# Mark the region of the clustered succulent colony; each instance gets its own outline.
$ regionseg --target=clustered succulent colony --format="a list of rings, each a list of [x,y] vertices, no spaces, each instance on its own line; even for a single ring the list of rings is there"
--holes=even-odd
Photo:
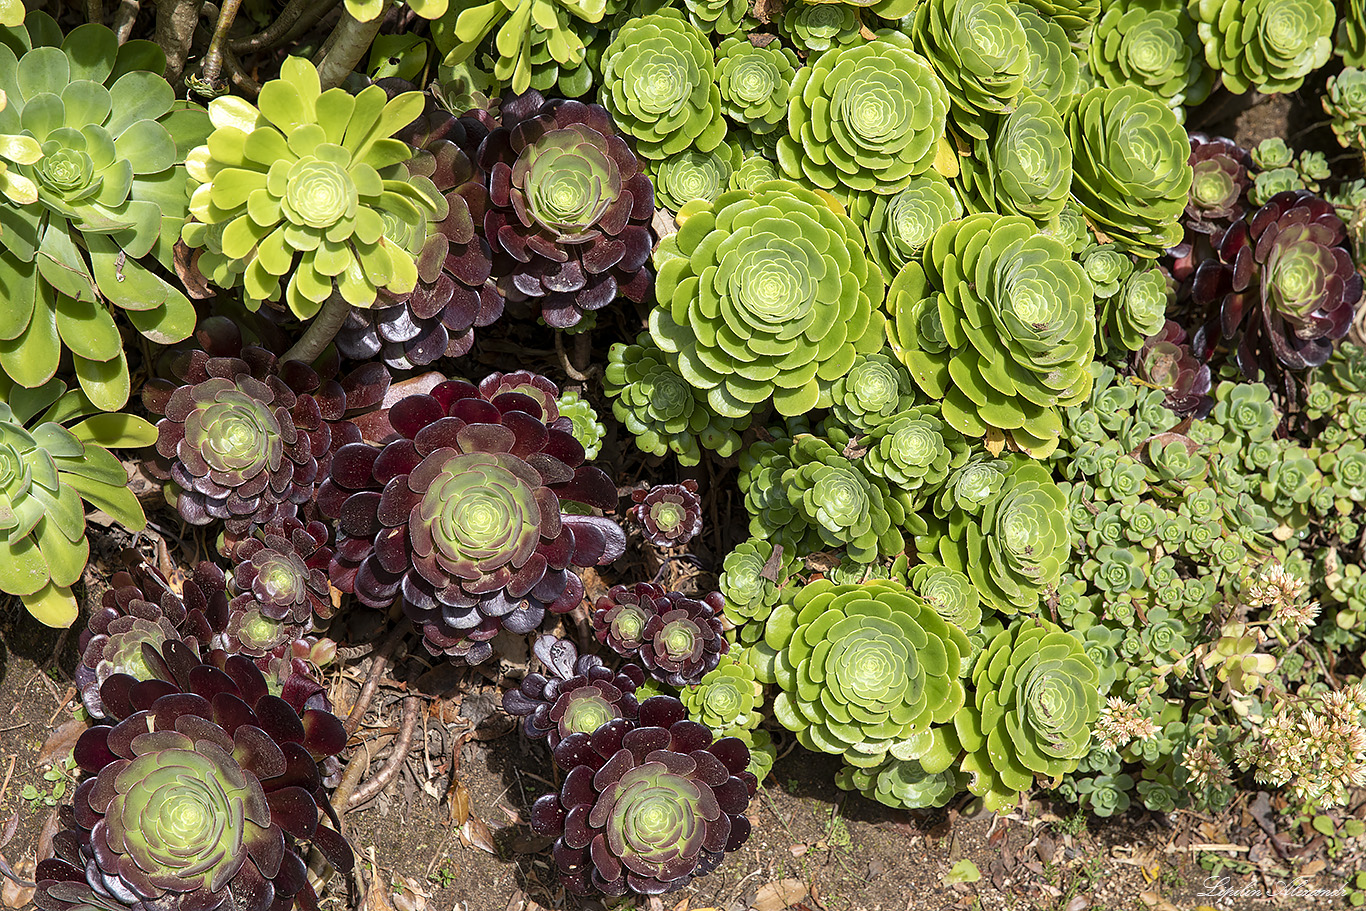
[[[1322,89],[1329,139],[1366,153],[1366,5],[1315,0],[889,0],[752,5],[740,0],[410,0],[401,20],[377,0],[349,0],[323,25],[299,3],[204,6],[204,35],[129,37],[139,23],[30,12],[10,0],[0,12],[0,584],[43,624],[71,627],[88,607],[75,679],[90,724],[73,751],[81,778],[36,878],[42,911],[317,907],[321,870],[355,863],[332,798],[348,736],[320,675],[355,618],[417,636],[432,659],[504,671],[503,707],[551,757],[555,787],[526,810],[567,893],[657,896],[709,873],[750,836],[750,806],[784,742],[841,759],[836,784],[894,808],[942,807],[964,792],[1001,812],[1038,786],[1105,817],[1129,808],[1224,810],[1240,783],[1281,788],[1304,808],[1344,804],[1366,777],[1366,694],[1354,656],[1366,639],[1366,358],[1361,257],[1366,191],[1360,170],[1272,137],[1251,148],[1197,131],[1206,99]],[[159,505],[129,489],[134,462],[185,524],[206,529],[214,550],[185,573],[134,551],[98,581],[87,518],[140,533]]]

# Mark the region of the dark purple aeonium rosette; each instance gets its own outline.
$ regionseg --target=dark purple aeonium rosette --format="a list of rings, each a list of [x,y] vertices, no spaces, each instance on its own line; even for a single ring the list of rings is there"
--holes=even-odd
[[[604,724],[619,719],[634,721],[637,716],[636,688],[644,682],[644,673],[638,665],[627,664],[615,673],[594,655],[579,655],[573,643],[548,635],[539,638],[532,649],[550,676],[537,673],[529,673],[517,688],[504,692],[503,705],[510,714],[522,717],[524,733],[531,739],[547,738],[552,750],[566,737],[575,733],[592,733]]]
[[[665,548],[684,545],[702,530],[701,501],[697,493],[698,483],[690,479],[677,484],[654,485],[647,490],[632,491],[632,498],[636,505],[631,508],[631,516],[641,525],[647,541],[654,546]]]
[[[249,658],[214,652],[206,664],[191,646],[170,640],[159,650],[144,644],[144,659],[155,675],[142,681],[117,673],[104,681],[99,695],[114,722],[87,729],[76,745],[75,757],[82,770],[92,776],[76,789],[64,829],[54,840],[55,856],[38,864],[36,904],[45,911],[63,911],[84,906],[207,910],[222,907],[259,911],[316,905],[299,842],[314,845],[338,870],[349,871],[354,859],[324,792],[319,762],[339,754],[346,741],[342,724],[334,715],[269,694],[266,679]]]
[[[683,704],[670,696],[656,696],[640,704],[638,723],[620,719],[607,723],[591,734],[575,733],[564,738],[554,750],[555,763],[567,773],[559,792],[541,796],[532,807],[531,826],[539,834],[557,837],[552,852],[564,886],[575,894],[621,895],[629,891],[650,896],[684,887],[693,877],[705,875],[747,840],[751,827],[744,814],[758,781],[747,769],[750,751],[740,739],[728,737],[715,741],[707,727],[689,720]]]
[[[228,319],[216,316],[201,323],[195,337],[203,349],[178,352],[171,357],[170,370],[177,381],[152,380],[143,387],[143,402],[151,413],[163,415],[157,426],[156,460],[148,466],[153,473],[174,483],[175,506],[186,521],[199,526],[223,519],[231,536],[245,535],[251,527],[293,516],[312,499],[318,478],[325,473],[335,448],[360,439],[360,432],[346,418],[349,413],[379,404],[390,380],[382,365],[365,365],[342,380],[324,379],[311,367],[296,361],[281,362],[264,348],[244,345],[239,329]]]
[[[99,693],[101,685],[113,674],[127,675],[139,680],[148,679],[152,673],[144,658],[143,643],[159,650],[169,640],[189,640],[192,645],[205,632],[203,624],[192,622],[191,617],[226,613],[227,603],[224,573],[211,563],[201,562],[190,577],[182,583],[180,594],[176,594],[160,571],[145,563],[138,562],[110,578],[110,589],[103,594],[100,608],[94,612],[80,638],[81,661],[74,672],[86,710],[96,719],[105,718],[105,712]]]
[[[409,172],[428,177],[448,201],[449,214],[426,239],[416,260],[419,281],[411,292],[397,295],[381,290],[373,308],[353,310],[336,340],[345,355],[361,361],[378,356],[396,370],[432,364],[437,358],[463,356],[473,345],[475,330],[493,324],[503,313],[504,301],[493,280],[491,250],[482,233],[487,201],[485,174],[476,166],[478,147],[489,130],[474,116],[457,117],[441,108],[429,94],[423,114],[394,135],[417,150],[406,166]],[[402,79],[379,80],[391,97],[416,87]]]
[[[387,416],[394,433],[380,445],[356,444],[339,449],[318,498],[319,509],[338,520],[338,539],[331,569],[332,583],[368,606],[386,607],[401,596],[405,612],[423,632],[428,651],[477,664],[493,654],[489,642],[501,628],[521,635],[537,629],[546,612],[570,611],[584,596],[577,569],[611,562],[623,553],[626,540],[618,524],[606,518],[564,512],[562,499],[607,510],[617,503],[616,487],[602,470],[586,465],[583,447],[572,436],[568,419],[548,417],[542,403],[528,394],[487,383],[488,395],[467,382],[449,381],[395,403]]]
[[[508,301],[535,303],[547,325],[561,329],[576,326],[585,314],[601,310],[620,295],[638,303],[646,300],[653,283],[648,264],[652,248],[653,188],[634,153],[616,129],[608,112],[599,105],[563,100],[546,101],[535,90],[502,100],[500,125],[481,144],[478,163],[489,176],[489,206],[484,217],[484,233],[493,249],[495,277]]]
[[[716,591],[699,600],[678,592],[668,592],[653,583],[638,583],[632,586],[616,585],[596,602],[593,618],[596,637],[622,656],[639,660],[653,677],[672,686],[694,685],[719,664],[720,658],[730,649],[720,620],[725,599]]]
[[[1162,330],[1145,340],[1142,348],[1132,356],[1137,378],[1166,392],[1165,405],[1179,416],[1193,415],[1197,418],[1204,418],[1213,407],[1214,399],[1209,393],[1212,384],[1210,367],[1195,357],[1189,344],[1186,331],[1174,321],[1167,320]]]
[[[1225,231],[1217,248],[1218,258],[1202,262],[1194,275],[1193,300],[1210,306],[1215,311],[1203,339],[1197,336],[1197,350],[1211,345],[1220,338],[1230,348],[1240,369],[1248,376],[1307,369],[1325,363],[1336,341],[1348,333],[1364,285],[1346,245],[1346,227],[1330,204],[1305,190],[1277,194],[1263,207]]]

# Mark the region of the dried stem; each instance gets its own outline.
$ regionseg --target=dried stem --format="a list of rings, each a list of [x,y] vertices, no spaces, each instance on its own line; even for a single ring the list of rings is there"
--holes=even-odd
[[[368,22],[359,22],[348,10],[343,9],[341,18],[314,59],[319,71],[320,84],[324,90],[341,85],[355,68],[372,44],[386,17],[380,14]]]
[[[167,61],[164,78],[174,86],[179,83],[192,45],[194,34],[205,0],[159,0],[154,39],[166,55]]]
[[[303,29],[309,28],[338,4],[341,0],[291,0],[267,28],[256,34],[229,42],[228,48],[239,55],[272,48],[288,40],[296,25]]]
[[[294,345],[281,357],[281,361],[297,360],[309,365],[316,360],[333,340],[351,311],[351,304],[346,301],[338,290],[334,290],[317,314],[313,317],[304,333]]]
[[[87,20],[92,23],[101,24],[104,18],[104,9],[103,0],[86,0],[86,10]]]
[[[368,675],[345,721],[344,729],[348,739],[356,733],[374,697],[379,681],[388,665],[391,654],[407,633],[405,624],[398,624],[390,633],[374,653]]]
[[[418,720],[421,713],[421,698],[416,695],[407,695],[404,700],[402,716],[399,731],[388,758],[375,775],[356,788],[345,801],[344,810],[350,810],[376,797],[399,773],[411,747]]]
[[[231,80],[236,88],[251,99],[255,99],[260,93],[262,85],[244,71],[238,59],[231,49],[225,49],[224,56],[224,66]]]

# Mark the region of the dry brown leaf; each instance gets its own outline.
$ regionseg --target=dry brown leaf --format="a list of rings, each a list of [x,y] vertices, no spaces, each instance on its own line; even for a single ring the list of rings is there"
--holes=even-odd
[[[452,823],[457,826],[463,826],[470,817],[470,795],[466,786],[457,780],[448,794],[449,798],[449,810]]]
[[[1092,906],[1090,897],[1086,895],[1078,895],[1073,897],[1066,907],[1064,911],[1086,911]]]
[[[61,763],[74,747],[75,743],[88,726],[85,722],[72,719],[64,723],[56,728],[43,743],[36,760],[39,765]]]
[[[35,888],[22,886],[6,878],[2,878],[4,883],[0,888],[0,900],[6,907],[16,909],[25,907],[31,903],[35,892]],[[14,872],[21,878],[32,881],[36,870],[36,861],[32,855],[27,855],[14,863]]]
[[[37,858],[39,862],[53,857],[54,853],[53,843],[55,836],[61,829],[59,813],[60,807],[54,807],[50,812],[39,834],[37,845]]]
[[[808,888],[802,880],[794,878],[789,878],[765,884],[758,889],[752,911],[783,911],[801,902],[808,894]]]
[[[493,836],[486,824],[476,816],[471,815],[460,828],[459,833],[462,844],[468,847],[474,847],[496,856],[498,852],[493,840]]]
[[[1324,871],[1327,866],[1326,862],[1322,859],[1317,859],[1308,863],[1299,871],[1302,876],[1309,877],[1313,877]]]

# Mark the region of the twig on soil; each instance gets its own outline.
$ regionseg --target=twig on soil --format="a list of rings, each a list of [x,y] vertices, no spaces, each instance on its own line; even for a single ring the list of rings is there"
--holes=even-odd
[[[3,785],[0,785],[0,804],[2,804],[7,793],[8,789],[17,759],[17,754],[13,754],[10,758],[9,766],[4,779]]]
[[[399,623],[374,653],[368,676],[359,693],[347,717],[344,727],[345,732],[348,739],[356,733],[372,701],[391,654],[407,633],[407,627]]]
[[[374,776],[362,784],[345,800],[344,809],[350,810],[374,798],[396,777],[403,766],[411,746],[421,708],[421,698],[415,695],[405,696],[399,732],[389,757]]]

